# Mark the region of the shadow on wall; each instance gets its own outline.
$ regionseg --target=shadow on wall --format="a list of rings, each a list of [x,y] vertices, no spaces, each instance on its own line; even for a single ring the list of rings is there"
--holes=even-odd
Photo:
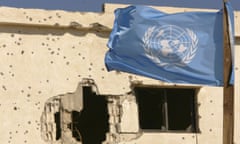
[[[94,23],[92,24],[88,27],[82,27],[81,24],[80,24],[76,22],[72,22],[68,25],[70,26],[60,26],[59,24],[51,25],[44,25],[24,24],[16,24],[12,23],[8,24],[2,24],[0,25],[0,29],[1,33],[14,33],[19,34],[38,35],[46,35],[50,34],[54,35],[58,35],[60,36],[66,34],[64,33],[69,33],[75,36],[83,37],[84,36],[89,33],[92,33],[100,37],[107,38],[108,38],[111,31],[111,29],[105,26],[98,23]]]

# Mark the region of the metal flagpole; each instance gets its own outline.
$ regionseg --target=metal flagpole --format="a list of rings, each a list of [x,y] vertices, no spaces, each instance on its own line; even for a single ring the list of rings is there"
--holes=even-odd
[[[223,100],[223,144],[233,144],[233,140],[234,116],[234,112],[233,108],[234,104],[234,87],[231,85],[229,85],[230,76],[231,76],[232,65],[231,48],[230,41],[229,28],[229,24],[227,10],[225,4],[229,0],[223,0],[224,5],[223,6],[223,36],[224,56],[224,82],[223,95],[224,93]]]

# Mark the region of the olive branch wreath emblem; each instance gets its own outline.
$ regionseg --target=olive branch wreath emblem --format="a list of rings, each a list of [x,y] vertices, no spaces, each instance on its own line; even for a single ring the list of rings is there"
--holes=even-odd
[[[197,49],[198,39],[195,33],[191,30],[187,28],[185,32],[187,33],[191,40],[191,45],[188,49],[187,54],[182,58],[180,62],[178,62],[170,63],[161,61],[159,57],[152,51],[151,46],[151,39],[150,39],[155,31],[156,31],[159,29],[155,26],[151,27],[149,27],[146,31],[142,39],[143,42],[143,46],[145,51],[145,55],[155,63],[160,66],[170,66],[168,65],[182,66],[182,67],[191,62],[194,57],[195,57]],[[161,35],[161,33],[160,31],[158,35]]]

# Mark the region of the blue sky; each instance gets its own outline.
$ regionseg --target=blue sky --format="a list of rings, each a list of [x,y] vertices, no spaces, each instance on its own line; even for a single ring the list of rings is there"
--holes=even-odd
[[[5,6],[23,8],[31,8],[48,9],[57,10],[78,11],[89,11],[98,12],[102,11],[102,7],[104,3],[118,3],[131,4],[152,5],[163,6],[182,7],[201,8],[220,9],[222,6],[222,1],[224,0],[0,0],[0,4],[1,6]],[[240,10],[240,0],[231,0],[232,5],[235,10]]]

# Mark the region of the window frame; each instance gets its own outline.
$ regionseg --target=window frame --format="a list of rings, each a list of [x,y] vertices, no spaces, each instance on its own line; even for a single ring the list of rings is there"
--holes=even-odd
[[[140,85],[136,85],[131,87],[135,96],[138,107],[138,111],[139,127],[142,131],[147,132],[167,132],[184,133],[198,133],[200,132],[199,128],[198,111],[198,103],[197,96],[201,87],[197,86],[164,86]],[[166,117],[162,118],[164,121],[165,129],[152,129],[142,128],[140,120],[140,109],[139,104],[138,97],[136,93],[136,89],[153,89],[174,90],[185,89],[194,91],[194,95],[190,96],[192,100],[191,99],[192,103],[188,105],[192,105],[191,110],[191,129],[189,130],[170,130],[169,127],[169,116],[168,111],[169,113],[168,107],[168,103],[169,103],[167,99],[168,95],[166,94],[165,93],[163,97],[164,101],[164,114],[162,114]]]

